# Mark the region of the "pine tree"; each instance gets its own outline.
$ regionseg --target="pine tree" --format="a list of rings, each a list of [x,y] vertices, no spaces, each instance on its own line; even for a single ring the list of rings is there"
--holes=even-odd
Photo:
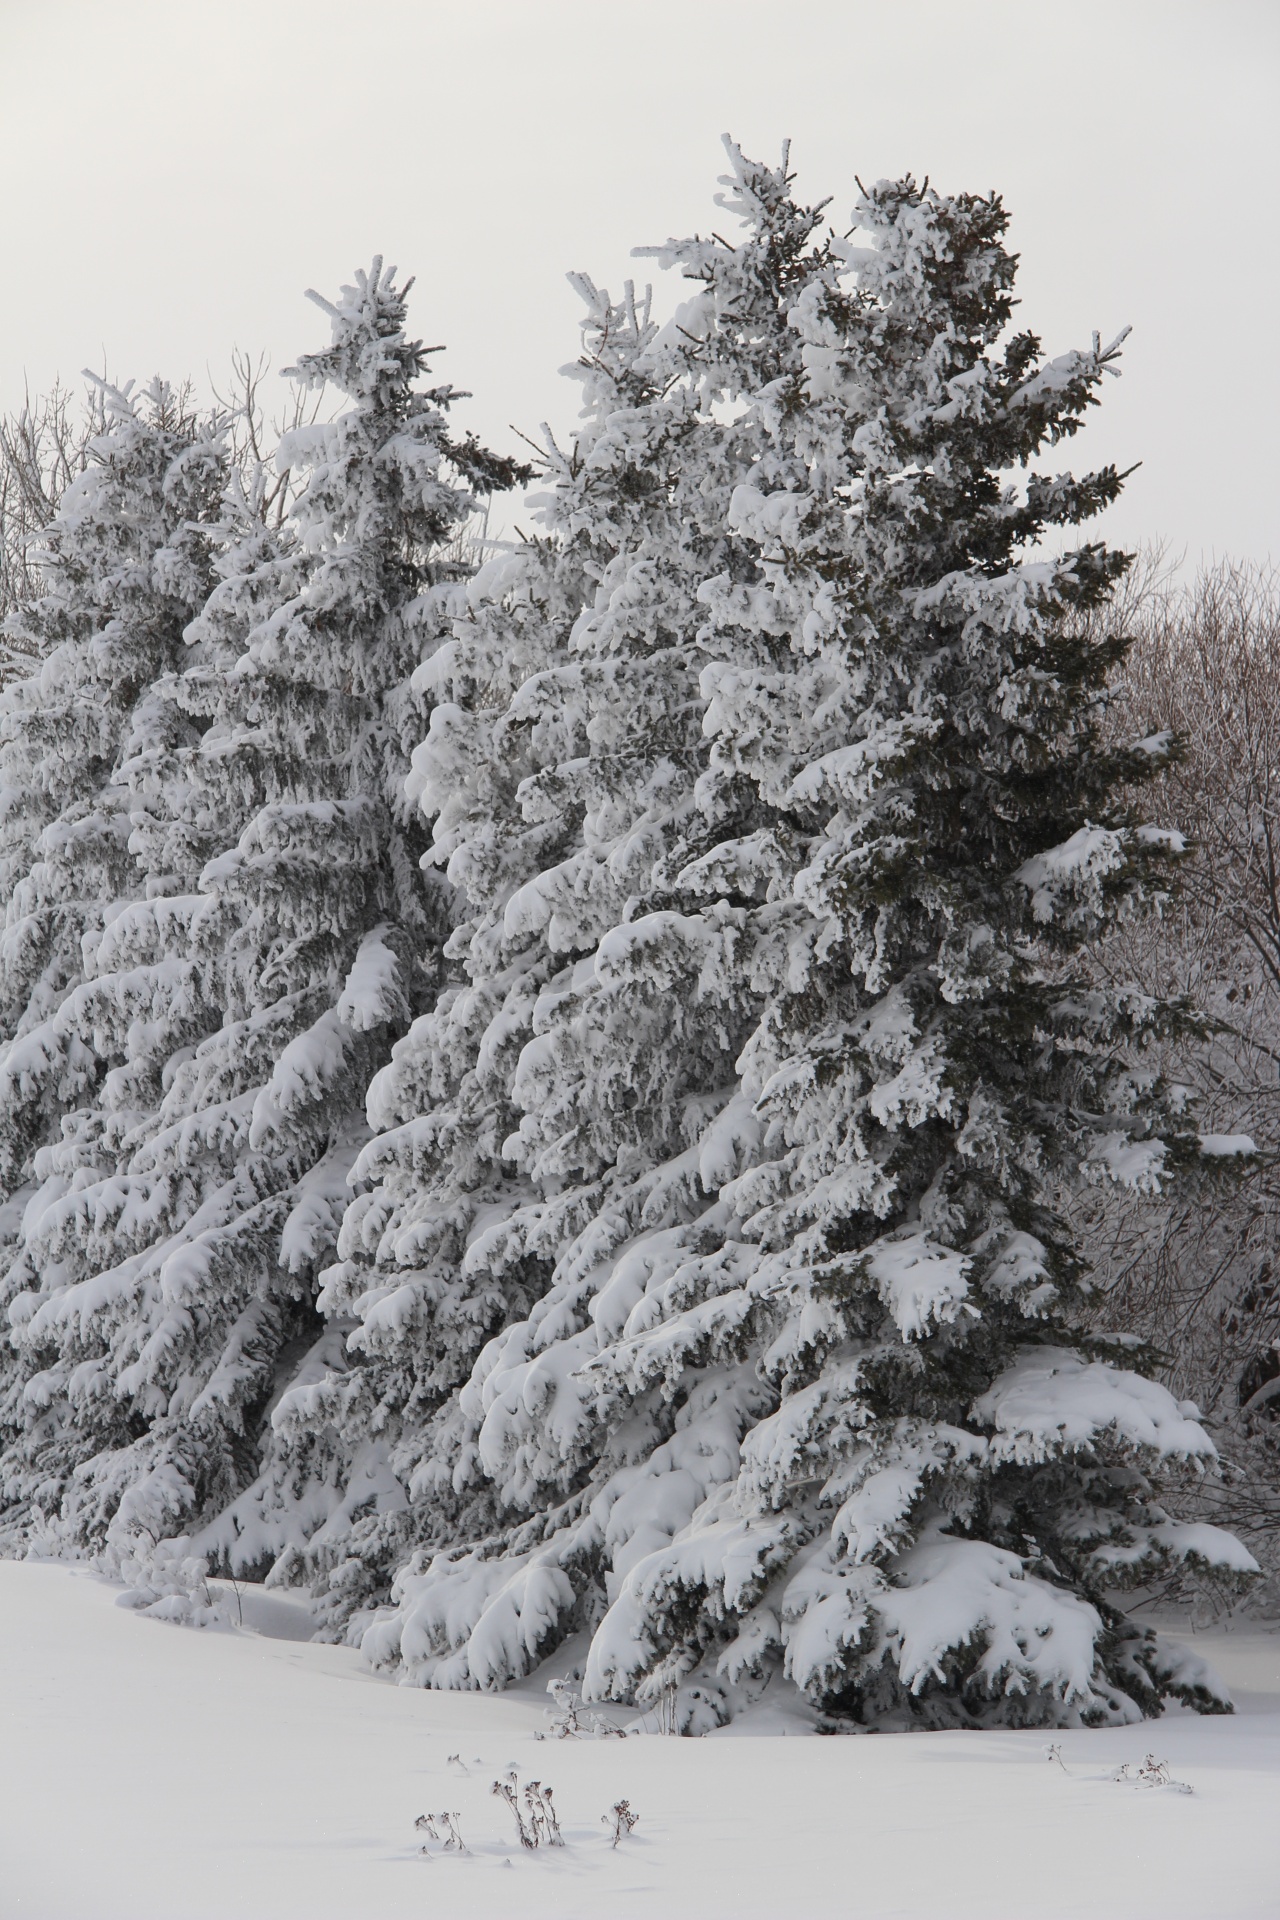
[[[0,1211],[4,1277],[0,1282],[0,1310],[21,1299],[37,1279],[19,1239],[33,1180],[48,1181],[43,1160],[69,1114],[98,1096],[115,1062],[110,1045],[90,1014],[95,951],[116,919],[146,892],[132,849],[131,795],[117,775],[131,737],[146,726],[150,688],[180,660],[183,628],[207,597],[212,581],[213,522],[226,476],[225,440],[221,420],[197,417],[184,392],[157,380],[141,392],[97,382],[92,404],[100,429],[87,443],[85,470],[67,486],[44,536],[38,565],[42,596],[9,616],[5,635],[14,653],[39,664],[0,693],[0,888],[6,911],[0,962],[0,1188],[8,1203]],[[24,1428],[38,1455],[57,1414],[67,1374],[31,1380],[32,1369],[6,1338],[0,1348],[0,1432],[7,1441]],[[25,1447],[5,1458],[0,1504],[26,1514],[33,1483],[20,1464]],[[51,1189],[64,1192],[74,1176],[69,1170]],[[37,1497],[50,1493],[36,1470]]]
[[[104,428],[89,444],[87,470],[69,485],[44,538],[41,566],[45,594],[7,619],[5,635],[14,649],[42,663],[0,695],[0,768],[5,804],[0,826],[0,890],[6,902],[5,935],[0,957],[0,1016],[6,1049],[0,1068],[0,1177],[10,1191],[29,1176],[31,1155],[76,1090],[91,1083],[95,1067],[58,1028],[54,1016],[83,976],[83,942],[138,885],[130,850],[129,795],[113,780],[124,740],[153,682],[178,661],[183,629],[212,586],[210,523],[226,477],[219,422],[197,420],[182,394],[157,381],[139,395],[99,383]]]
[[[362,1127],[363,1090],[407,1018],[432,999],[448,899],[417,864],[426,836],[402,796],[410,747],[426,723],[408,676],[435,644],[461,568],[448,549],[478,500],[519,471],[446,427],[451,388],[418,386],[429,354],[405,333],[405,290],[377,260],[328,311],[333,344],[291,370],[304,385],[336,387],[351,403],[334,421],[295,429],[280,446],[280,462],[306,475],[291,527],[266,525],[258,493],[233,486],[226,512],[220,583],[187,631],[188,664],[150,689],[151,726],[137,731],[120,775],[132,796],[135,853],[147,876],[145,901],[113,922],[96,956],[95,1019],[113,1025],[125,1060],[38,1170],[47,1182],[23,1219],[24,1261],[40,1282],[15,1304],[22,1343],[67,1401],[40,1463],[61,1497],[54,1531],[72,1543],[131,1555],[137,1539],[195,1531],[195,1546],[238,1568],[261,1569],[379,1475],[376,1457],[353,1461],[324,1433],[293,1449],[275,1447],[268,1417],[285,1387],[342,1362],[342,1336],[314,1313],[314,1272],[331,1249]]]
[[[504,937],[533,935],[562,963],[518,1021],[493,992],[475,1002],[473,1049],[523,1118],[501,1149],[538,1195],[471,1239],[461,1272],[480,1299],[491,1275],[530,1256],[555,1266],[542,1299],[489,1342],[421,1442],[422,1537],[363,1646],[428,1685],[502,1685],[583,1625],[593,1630],[586,1685],[593,1696],[647,1702],[675,1693],[682,1725],[722,1720],[779,1672],[829,1714],[888,1725],[1134,1719],[1172,1693],[1213,1705],[1210,1681],[1119,1610],[1115,1591],[1187,1563],[1245,1574],[1250,1558],[1225,1533],[1176,1524],[1159,1503],[1154,1470],[1213,1458],[1195,1414],[1085,1331],[1083,1272],[1055,1199],[1064,1182],[1093,1177],[1138,1186],[1198,1175],[1198,1134],[1181,1098],[1143,1058],[1184,1016],[1136,991],[1083,986],[1071,963],[1083,940],[1160,897],[1178,841],[1126,817],[1114,796],[1160,759],[1164,743],[1112,750],[1098,722],[1122,641],[1079,637],[1127,564],[1095,541],[1052,559],[1035,548],[1115,499],[1122,475],[1011,477],[1079,427],[1120,344],[1046,360],[1034,335],[1011,332],[1013,271],[1001,201],[887,181],[860,196],[854,218],[871,245],[817,239],[818,211],[795,206],[786,177],[731,152],[728,204],[747,234],[663,248],[700,291],[638,361],[651,392],[604,436],[641,452],[625,485],[657,550],[678,551],[682,511],[707,531],[679,597],[663,598],[659,557],[623,569],[611,602],[626,618],[582,621],[570,641],[608,692],[582,734],[556,728],[571,703],[536,675],[506,707],[538,718],[544,764],[520,796],[529,821],[584,799],[581,852],[543,869],[505,900]],[[413,1140],[434,1138],[425,1081],[420,1117],[366,1150],[365,1164],[411,1168]],[[619,748],[637,721],[675,749],[632,768]],[[663,687],[664,727],[638,693],[665,653],[686,663]],[[684,407],[691,430],[664,470],[653,439]],[[422,793],[448,819],[443,767],[428,741]],[[451,872],[495,829],[479,816],[459,827]],[[700,667],[694,711],[678,702]],[[352,1298],[370,1328],[382,1307]]]
[[[435,824],[433,854],[467,907],[444,952],[457,971],[435,1007],[415,1024],[369,1092],[369,1121],[382,1130],[355,1170],[374,1185],[350,1206],[321,1298],[326,1312],[358,1315],[360,1366],[280,1409],[304,1430],[320,1416],[388,1435],[391,1463],[409,1498],[397,1513],[365,1518],[342,1544],[330,1528],[310,1557],[334,1623],[381,1594],[406,1546],[437,1533],[444,1508],[458,1527],[492,1520],[490,1491],[459,1479],[450,1412],[481,1347],[507,1322],[522,1319],[546,1288],[564,1236],[587,1222],[606,1196],[565,1189],[566,1212],[548,1198],[544,1173],[512,1165],[508,1139],[522,1123],[514,1076],[546,997],[563,991],[572,960],[612,925],[653,864],[660,822],[687,807],[698,749],[697,656],[686,640],[699,582],[722,555],[727,483],[713,501],[689,443],[722,436],[690,391],[664,402],[660,333],[630,286],[619,303],[578,274],[571,277],[586,306],[583,356],[569,372],[582,383],[584,424],[567,455],[549,440],[543,538],[522,541],[480,571],[447,645],[422,670],[440,695],[409,786]]]

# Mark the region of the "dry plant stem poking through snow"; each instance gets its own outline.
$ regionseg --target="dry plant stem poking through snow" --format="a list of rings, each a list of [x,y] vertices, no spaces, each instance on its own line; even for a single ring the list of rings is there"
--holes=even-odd
[[[515,1819],[521,1845],[527,1850],[535,1850],[538,1844],[535,1830],[527,1824],[520,1808],[515,1782],[515,1778],[513,1774],[505,1780],[494,1780],[491,1791],[494,1795],[503,1798],[509,1806]]]
[[[1126,1783],[1142,1789],[1165,1788],[1184,1794],[1191,1794],[1194,1790],[1189,1784],[1172,1778],[1167,1762],[1157,1760],[1152,1754],[1148,1753],[1141,1767],[1134,1771],[1128,1763],[1124,1763],[1112,1776],[1113,1782]]]
[[[1166,1788],[1179,1793],[1190,1794],[1194,1791],[1188,1783],[1172,1779],[1167,1762],[1157,1760],[1148,1752],[1142,1765],[1135,1770],[1130,1763],[1124,1763],[1109,1776],[1113,1782],[1129,1784],[1143,1789]],[[1063,1759],[1060,1743],[1047,1744],[1043,1750],[1044,1758],[1051,1764],[1055,1763],[1070,1778],[1070,1772]]]
[[[445,1811],[435,1815],[427,1814],[420,1815],[415,1821],[415,1828],[426,1832],[429,1841],[435,1841],[443,1850],[464,1853],[468,1851],[461,1838],[458,1813]],[[430,1859],[429,1845],[425,1844],[420,1851]]]
[[[620,1840],[630,1834],[638,1822],[639,1816],[632,1811],[627,1799],[620,1799],[602,1818],[602,1823],[611,1829],[612,1839],[612,1847],[616,1848]]]
[[[513,1767],[504,1778],[493,1782],[491,1792],[506,1801],[514,1815],[521,1844],[526,1850],[534,1850],[543,1845],[561,1847],[564,1842],[552,1800],[552,1789],[535,1780],[526,1783],[523,1792],[525,1813],[520,1808],[517,1773]]]
[[[552,1790],[536,1780],[525,1784],[524,1797],[537,1844],[561,1847],[564,1843],[556,1813],[552,1801]]]
[[[555,1809],[551,1803],[551,1788],[545,1788],[540,1780],[529,1780],[524,1787],[524,1808],[528,1814],[528,1821],[520,1811],[515,1770],[513,1765],[506,1779],[493,1781],[493,1792],[501,1799],[505,1799],[516,1819],[516,1831],[520,1836],[520,1844],[533,1854],[534,1847],[562,1847],[564,1841]]]

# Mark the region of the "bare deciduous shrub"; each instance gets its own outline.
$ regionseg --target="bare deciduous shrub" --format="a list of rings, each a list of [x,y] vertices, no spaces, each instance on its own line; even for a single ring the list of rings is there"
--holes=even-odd
[[[1094,1188],[1075,1202],[1101,1288],[1098,1320],[1151,1342],[1173,1390],[1195,1400],[1213,1425],[1224,1460],[1223,1477],[1206,1483],[1193,1502],[1200,1512],[1245,1533],[1265,1566],[1280,1563],[1280,1274],[1276,1252],[1280,1220],[1280,602],[1273,570],[1221,564],[1181,589],[1171,584],[1157,553],[1144,560],[1115,617],[1135,637],[1107,717],[1117,740],[1170,732],[1181,744],[1165,775],[1142,796],[1144,814],[1185,833],[1190,847],[1177,891],[1160,917],[1126,925],[1087,957],[1099,978],[1130,981],[1155,994],[1183,993],[1206,1019],[1204,1039],[1159,1061],[1163,1070],[1195,1090],[1199,1126],[1206,1135],[1249,1135],[1257,1145],[1238,1182],[1185,1186],[1158,1200]]]
[[[67,486],[86,466],[89,442],[103,425],[100,393],[92,388],[83,399],[58,382],[48,394],[33,398],[28,394],[19,410],[0,419],[0,620],[40,592],[39,536],[48,525]],[[5,643],[0,650],[0,681],[30,670],[30,663]]]

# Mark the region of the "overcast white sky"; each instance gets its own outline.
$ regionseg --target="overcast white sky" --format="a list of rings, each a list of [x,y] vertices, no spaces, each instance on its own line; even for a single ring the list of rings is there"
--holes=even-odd
[[[842,227],[861,179],[916,171],[945,189],[1000,189],[1013,212],[1012,241],[1022,254],[1020,318],[1056,352],[1132,323],[1124,374],[1074,453],[1075,465],[1143,461],[1105,529],[1111,539],[1163,538],[1189,557],[1274,555],[1277,500],[1280,124],[1280,7],[1275,0],[873,0],[39,0],[0,0],[0,407],[90,363],[118,377],[221,372],[234,344],[268,351],[277,367],[328,336],[323,318],[301,298],[309,284],[329,293],[378,250],[416,274],[415,330],[450,347],[439,373],[476,393],[463,418],[500,446],[514,448],[509,421],[534,435],[542,417],[565,429],[576,402],[556,370],[576,353],[577,303],[563,275],[579,267],[610,286],[651,266],[627,260],[631,246],[723,223],[712,207],[723,129],[766,158],[790,135],[800,193],[833,197],[832,218]]]

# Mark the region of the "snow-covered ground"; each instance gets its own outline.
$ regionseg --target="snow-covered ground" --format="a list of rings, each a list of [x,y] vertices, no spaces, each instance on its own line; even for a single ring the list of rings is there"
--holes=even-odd
[[[117,1591],[83,1570],[46,1564],[0,1562],[0,1913],[12,1920],[347,1920],[483,1916],[886,1916],[995,1920],[1234,1920],[1280,1914],[1280,1633],[1198,1634],[1196,1642],[1236,1693],[1233,1719],[1176,1715],[1137,1729],[1063,1734],[1064,1771],[1046,1760],[1042,1733],[924,1734],[831,1739],[782,1737],[802,1723],[757,1719],[758,1737],[535,1742],[547,1720],[535,1687],[498,1697],[424,1692],[390,1685],[367,1671],[354,1651],[306,1643],[307,1618],[296,1602],[250,1590],[244,1631],[193,1631],[142,1618],[116,1606]],[[489,1786],[510,1765],[553,1786],[568,1846],[522,1854],[509,1813]],[[423,1859],[415,1815],[456,1809],[469,1854]],[[1114,1784],[1113,1769],[1152,1750],[1194,1794]],[[641,1816],[634,1835],[613,1851],[599,1817],[622,1796]]]

